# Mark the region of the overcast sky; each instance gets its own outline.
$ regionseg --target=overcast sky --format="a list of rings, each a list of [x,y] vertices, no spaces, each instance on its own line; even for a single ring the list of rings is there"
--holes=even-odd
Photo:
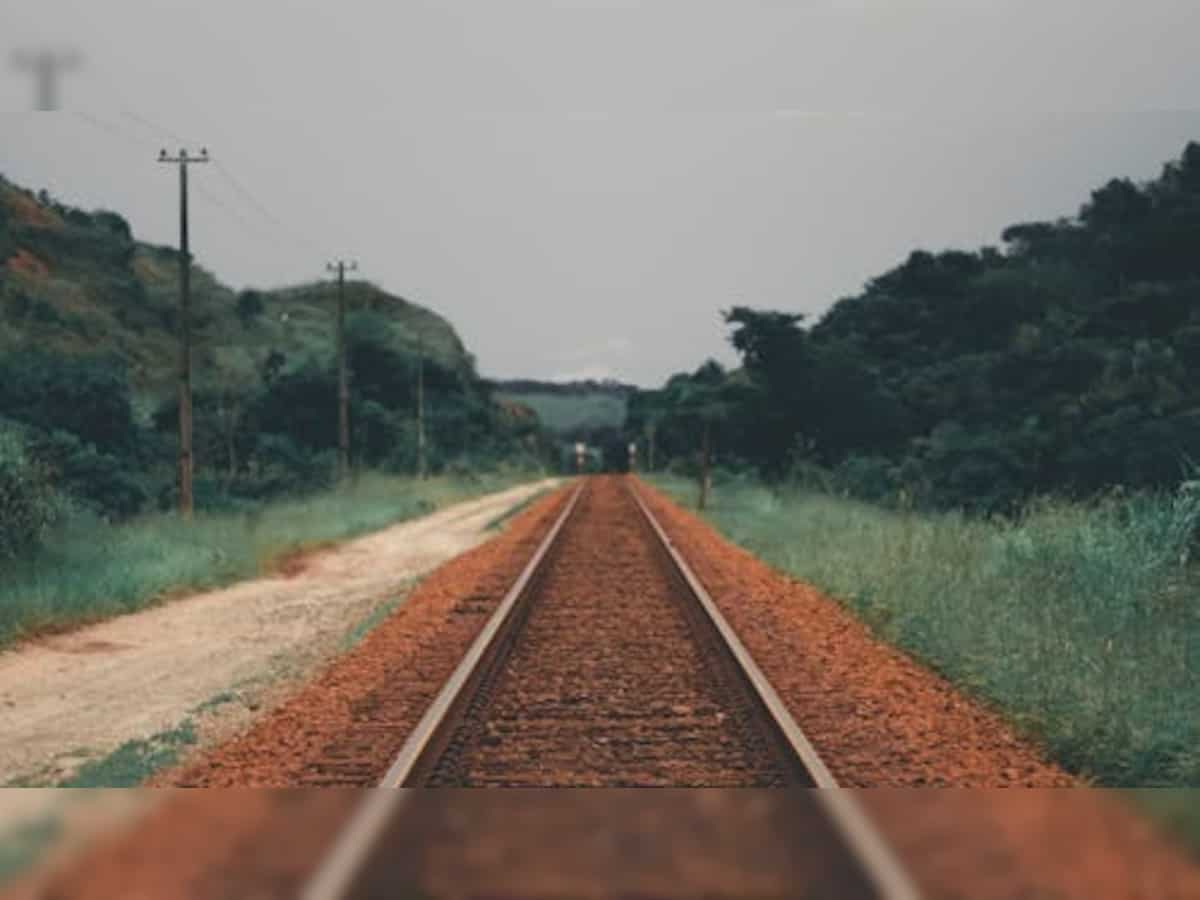
[[[490,377],[616,377],[649,386],[710,356],[732,362],[718,310],[736,304],[819,313],[919,247],[932,250],[995,243],[1007,223],[1073,214],[1091,189],[1116,174],[1147,179],[1200,133],[1200,4],[1194,0],[791,0],[553,0],[352,2],[112,0],[65,3],[44,0],[0,8],[0,109],[30,110],[33,81],[8,62],[14,47],[77,47],[85,58],[61,82],[62,113],[10,114],[0,119],[0,173],[84,207],[112,207],[126,215],[140,238],[165,244],[177,241],[176,172],[154,161],[160,146],[208,147],[215,163],[194,169],[193,253],[232,286],[273,286],[318,278],[331,257],[355,257],[365,278],[450,318]]]

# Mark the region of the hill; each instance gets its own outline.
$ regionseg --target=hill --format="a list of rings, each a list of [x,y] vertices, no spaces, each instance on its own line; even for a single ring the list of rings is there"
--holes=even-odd
[[[0,177],[0,311],[6,328],[0,331],[0,352],[32,347],[66,356],[110,351],[124,360],[135,389],[156,395],[171,390],[177,363],[178,251],[136,241],[123,217],[110,211],[86,212],[19,187]],[[242,379],[253,375],[273,351],[292,359],[327,355],[332,347],[336,290],[332,283],[313,283],[280,290],[233,292],[202,267],[193,266],[192,285],[195,378],[199,386],[213,379]],[[473,373],[473,364],[453,326],[434,312],[363,282],[347,283],[348,309],[374,313],[387,320],[394,349],[414,355],[419,338],[430,356],[449,369]]]
[[[493,382],[499,397],[532,410],[547,429],[561,436],[570,437],[611,430],[619,431],[624,428],[628,398],[637,391],[636,387],[613,381],[548,382],[526,379]]]
[[[41,498],[40,483],[106,516],[124,516],[172,503],[175,480],[178,252],[136,240],[123,216],[110,211],[85,211],[0,179],[0,451],[0,482]],[[194,420],[197,504],[204,508],[251,502],[282,492],[311,490],[329,483],[336,440],[335,285],[317,282],[279,290],[234,292],[200,266],[192,265]],[[351,379],[350,416],[355,465],[409,473],[416,467],[416,386],[418,367],[424,373],[427,464],[435,472],[452,465],[474,470],[507,459],[532,460],[542,451],[536,420],[495,398],[451,324],[432,311],[365,282],[349,282],[346,347]],[[38,508],[30,507],[25,518],[39,520]]]

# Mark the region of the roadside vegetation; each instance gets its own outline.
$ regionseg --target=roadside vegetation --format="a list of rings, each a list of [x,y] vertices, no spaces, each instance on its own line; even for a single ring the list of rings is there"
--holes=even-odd
[[[347,284],[346,347],[354,486],[335,490],[337,379],[334,342],[335,291],[328,282],[270,291],[232,291],[198,266],[193,269],[194,392],[193,420],[196,521],[189,525],[176,520],[178,407],[176,394],[178,277],[176,251],[138,242],[120,214],[77,209],[41,191],[35,194],[0,177],[0,647],[26,635],[137,609],[177,591],[201,588],[255,574],[287,552],[367,531],[544,471],[558,452],[535,418],[498,401],[451,325],[433,311],[361,281]],[[418,392],[423,398],[424,459],[418,460]],[[413,479],[419,467],[433,479]]]
[[[32,555],[6,562],[0,570],[0,647],[28,635],[63,628],[145,608],[176,592],[212,587],[270,570],[283,556],[326,542],[348,538],[426,513],[453,502],[512,485],[529,477],[527,470],[509,469],[478,476],[442,476],[423,480],[369,473],[344,491],[330,490],[299,498],[274,500],[250,510],[200,513],[190,525],[170,513],[147,514],[121,524],[107,524],[92,514],[76,513]]]
[[[1193,536],[1200,517],[1200,498],[1189,493],[1108,497],[1088,504],[1036,501],[1011,519],[897,511],[798,486],[767,487],[751,479],[720,475],[715,481],[706,515],[723,534],[768,563],[814,585],[841,601],[876,632],[999,709],[1069,769],[1111,786],[1200,785],[1200,607],[1195,603],[1200,573],[1190,562]],[[682,502],[694,504],[696,485],[681,477],[659,476],[651,480]]]

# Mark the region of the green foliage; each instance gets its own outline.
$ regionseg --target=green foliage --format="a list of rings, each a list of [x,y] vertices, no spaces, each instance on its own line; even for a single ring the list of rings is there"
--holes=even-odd
[[[956,513],[921,514],[892,511],[827,494],[731,479],[714,479],[714,500],[707,514],[725,535],[771,564],[832,594],[882,636],[997,707],[1041,742],[1068,768],[1113,786],[1200,785],[1200,609],[1194,601],[1200,575],[1192,560],[1194,535],[1200,520],[1200,497],[1192,493],[1112,496],[1087,504],[1040,500],[1012,519],[981,520]],[[862,459],[847,466],[875,487],[880,464]],[[691,499],[692,486],[677,479],[661,478],[656,482],[682,500]]]
[[[7,560],[29,553],[39,547],[51,527],[62,512],[62,505],[52,490],[47,472],[40,464],[30,458],[19,430],[0,418],[0,560]]]
[[[503,468],[489,473],[471,472],[468,477],[439,477],[420,480],[367,473],[343,489],[313,493],[307,484],[303,495],[219,512],[199,512],[190,525],[171,513],[143,516],[122,525],[107,524],[83,514],[77,515],[38,552],[0,567],[0,646],[43,629],[87,622],[147,607],[168,592],[212,587],[257,574],[279,557],[311,543],[348,538],[434,510],[449,503],[510,486],[528,479],[530,470]]]
[[[47,433],[42,433],[29,441],[33,452],[50,469],[57,487],[99,514],[122,518],[133,516],[142,510],[152,495],[153,480],[138,472],[136,459],[102,452],[94,445],[83,441],[71,432],[57,430]]]
[[[47,815],[20,825],[14,830],[0,834],[0,887],[33,865],[41,854],[58,839],[62,831],[62,823],[57,816]]]
[[[1003,231],[1005,250],[914,252],[901,265],[869,281],[861,294],[839,301],[810,329],[799,315],[735,307],[724,314],[743,367],[725,378],[741,392],[727,410],[715,448],[718,460],[746,460],[774,480],[802,461],[834,470],[842,487],[874,500],[902,491],[920,505],[1012,515],[1028,497],[1049,493],[1084,498],[1113,487],[1163,489],[1179,482],[1185,460],[1200,458],[1200,182],[1200,144],[1193,144],[1154,181],[1142,186],[1118,179],[1095,191],[1076,219],[1017,224]],[[677,375],[661,390],[630,399],[630,435],[646,435],[652,421],[661,457],[695,453],[701,439],[682,407],[696,376]]]
[[[195,726],[191,719],[187,719],[178,726],[143,739],[136,739],[128,741],[103,758],[85,763],[75,775],[56,786],[65,788],[123,788],[136,787],[156,772],[173,764],[182,751],[197,742]]]
[[[0,180],[0,248],[25,251],[23,272],[0,271],[0,414],[32,427],[31,452],[46,465],[53,483],[102,516],[119,519],[174,500],[178,424],[177,377],[178,252],[135,242],[126,221],[113,212],[90,213]],[[270,291],[231,291],[202,269],[192,266],[193,422],[196,501],[201,509],[230,510],[283,493],[319,490],[331,477],[337,437],[337,377],[335,365],[336,286],[324,283]],[[469,467],[492,467],[509,458],[536,463],[546,455],[547,445],[534,422],[522,421],[500,406],[449,323],[432,312],[362,281],[345,284],[353,464],[410,472],[416,469],[416,375],[424,368],[427,455],[434,471],[454,459]]]
[[[66,358],[39,351],[28,350],[0,356],[0,413],[38,428],[71,432],[81,440],[108,449],[125,447],[137,437],[133,419],[131,392],[122,361],[114,356],[82,356]]]
[[[236,310],[239,319],[244,327],[250,327],[254,322],[265,310],[265,305],[259,292],[252,290],[244,290],[238,294]]]

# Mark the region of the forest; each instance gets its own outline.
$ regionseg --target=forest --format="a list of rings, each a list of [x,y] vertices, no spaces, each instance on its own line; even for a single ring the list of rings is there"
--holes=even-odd
[[[711,359],[692,372],[675,374],[658,390],[639,391],[628,400],[627,434],[647,447],[649,466],[696,474],[708,456],[716,470],[751,470],[772,481],[802,479],[862,499],[911,508],[960,509],[987,514],[1010,514],[1035,495],[1083,499],[1110,492],[1175,487],[1190,477],[1200,444],[1200,144],[1193,142],[1146,184],[1116,178],[1095,190],[1073,218],[1014,224],[1001,233],[1002,245],[972,250],[914,251],[902,264],[869,281],[858,295],[841,299],[811,325],[798,313],[736,306],[721,313],[742,365],[728,371]]]

